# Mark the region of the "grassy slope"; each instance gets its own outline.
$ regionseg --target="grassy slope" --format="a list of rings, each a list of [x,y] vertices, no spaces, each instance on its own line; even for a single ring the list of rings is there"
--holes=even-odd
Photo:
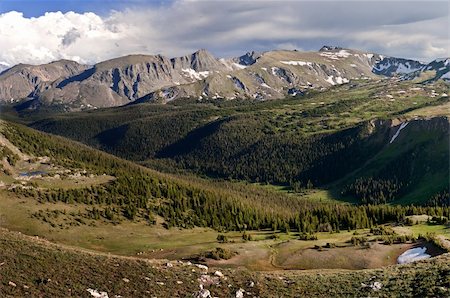
[[[391,203],[398,204],[419,204],[426,199],[439,192],[445,190],[449,191],[449,145],[448,120],[444,118],[434,118],[433,120],[427,121],[411,121],[406,128],[404,128],[392,144],[387,144],[375,157],[370,160],[362,167],[331,187],[331,191],[335,196],[339,196],[339,190],[345,185],[353,181],[359,177],[371,177],[384,176],[388,173],[392,173],[392,177],[406,177],[410,181],[410,185],[406,187],[401,196]],[[353,200],[350,198],[342,198],[345,200]]]
[[[30,237],[0,229],[0,295],[4,297],[13,296],[67,296],[88,297],[87,288],[108,292],[109,296],[120,295],[124,297],[187,297],[199,291],[199,278],[204,272],[196,267],[173,262],[173,267],[168,267],[163,261],[147,261],[131,258],[123,258],[87,252],[52,244],[46,241]],[[305,296],[309,297],[364,296],[391,297],[447,297],[450,293],[450,259],[448,254],[431,260],[409,265],[394,266],[376,270],[350,271],[324,271],[264,273],[251,272],[244,270],[220,269],[227,279],[219,279],[218,285],[205,286],[213,296],[224,297],[234,296],[239,287],[254,296],[273,297],[292,297]],[[362,285],[369,285],[379,281],[383,286],[378,292]],[[211,276],[214,269],[209,269]],[[254,281],[254,287],[249,285]]]
[[[219,247],[227,248],[240,254],[228,261],[215,262],[209,259],[208,262],[224,268],[244,267],[253,270],[300,269],[323,268],[346,268],[351,269],[376,268],[394,264],[397,256],[407,249],[413,247],[413,243],[390,245],[392,246],[377,244],[373,248],[364,250],[353,246],[348,243],[353,236],[354,231],[349,232],[345,231],[331,234],[327,232],[317,233],[318,241],[298,241],[298,233],[293,232],[289,234],[269,231],[247,231],[255,241],[242,242],[242,232],[232,231],[224,233],[231,242],[219,244],[216,239],[219,232],[206,228],[181,229],[175,228],[167,229],[161,226],[162,220],[158,218],[158,224],[150,226],[145,221],[123,222],[116,225],[100,220],[85,220],[88,224],[63,227],[53,226],[36,218],[30,218],[30,214],[43,210],[63,210],[76,212],[85,210],[86,206],[80,204],[48,203],[38,203],[33,200],[13,197],[4,191],[0,194],[0,220],[3,227],[29,235],[38,235],[50,241],[54,242],[107,253],[130,256],[139,256],[152,259],[166,258],[171,260],[188,259]],[[434,233],[450,238],[449,229],[441,225],[429,225],[424,224],[408,227],[398,227],[399,233],[407,235],[413,234],[417,237],[420,234]],[[324,246],[328,243],[335,243],[341,250],[322,251],[318,256],[310,256],[319,253],[313,249],[315,245]],[[50,218],[51,222],[58,224],[65,223],[66,218],[60,214],[58,218]],[[343,255],[355,257],[344,259],[339,262],[339,258],[328,259],[342,252]],[[367,230],[358,230],[358,235],[367,235],[368,239],[373,239]],[[276,234],[279,238],[274,240],[265,238]]]

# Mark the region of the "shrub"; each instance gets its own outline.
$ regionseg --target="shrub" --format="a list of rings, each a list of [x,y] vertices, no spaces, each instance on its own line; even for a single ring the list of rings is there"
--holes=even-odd
[[[303,240],[308,241],[316,240],[318,239],[316,235],[312,234],[303,233],[299,235],[299,240]]]
[[[224,243],[228,242],[228,240],[227,236],[226,236],[223,234],[219,234],[217,237],[217,241],[220,243]]]
[[[238,253],[229,249],[217,247],[216,249],[212,251],[207,254],[207,257],[213,259],[218,260],[222,259],[227,260],[231,258],[236,255]]]

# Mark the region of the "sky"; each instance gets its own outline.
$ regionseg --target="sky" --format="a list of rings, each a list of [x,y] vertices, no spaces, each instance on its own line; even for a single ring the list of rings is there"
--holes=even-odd
[[[261,51],[280,49],[316,51],[323,45],[334,45],[399,57],[418,59],[425,62],[441,57],[450,57],[450,22],[448,1],[353,1],[331,0],[324,1],[212,0],[175,0],[171,1],[121,0],[0,0],[0,66],[10,66],[20,63],[40,64],[61,59],[70,59],[82,63],[90,64],[128,54],[160,54],[170,57],[185,55],[204,47],[218,57],[235,57],[252,50]]]

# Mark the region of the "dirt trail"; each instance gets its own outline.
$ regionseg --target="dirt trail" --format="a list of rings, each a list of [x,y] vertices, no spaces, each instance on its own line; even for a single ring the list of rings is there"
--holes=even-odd
[[[269,246],[270,250],[269,262],[272,267],[279,270],[285,270],[287,269],[282,266],[277,265],[276,262],[277,254],[279,253],[278,248],[281,244],[285,243],[285,241],[282,241],[284,242],[274,244]]]

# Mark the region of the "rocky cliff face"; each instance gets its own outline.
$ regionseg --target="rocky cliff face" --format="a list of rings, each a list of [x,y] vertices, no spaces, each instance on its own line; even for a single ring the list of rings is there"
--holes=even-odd
[[[206,72],[215,71],[222,71],[226,70],[226,66],[218,60],[210,53],[204,49],[202,49],[192,54],[182,57],[172,58],[171,61],[174,70],[177,71],[185,72],[190,69],[197,72],[208,71]]]
[[[52,63],[41,65],[31,65],[19,64],[1,73],[0,78],[0,101],[4,101],[13,102],[28,97],[32,97],[49,87],[52,82],[60,78],[64,78],[72,76],[88,68],[88,66],[79,64],[73,61],[63,60],[52,62]]]
[[[62,101],[74,107],[88,108],[117,106],[132,102],[156,90],[166,87],[192,83],[207,77],[213,72],[225,71],[227,67],[205,50],[200,50],[190,55],[171,59],[160,55],[131,55],[102,62],[74,76],[54,82],[51,87],[39,93],[38,99],[39,103],[48,105],[57,103]]]
[[[121,105],[134,100],[154,90],[174,83],[180,81],[186,82],[179,74],[173,71],[171,62],[167,57],[159,56],[132,55],[102,62],[87,70],[75,76],[59,82],[55,82],[52,87],[41,94],[40,97],[45,98],[47,102],[53,102],[63,97],[65,101],[74,102],[79,102],[87,106],[88,104],[97,107],[104,107]]]

